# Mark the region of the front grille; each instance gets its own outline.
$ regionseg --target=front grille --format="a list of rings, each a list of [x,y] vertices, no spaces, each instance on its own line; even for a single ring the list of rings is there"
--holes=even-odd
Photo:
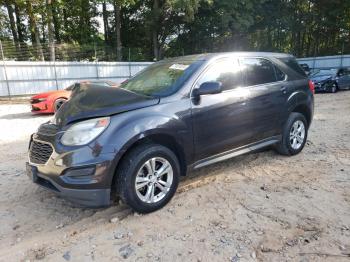
[[[37,133],[50,136],[56,135],[56,134],[58,131],[58,126],[53,124],[42,124],[39,128]]]
[[[29,157],[31,162],[35,164],[45,164],[49,159],[53,151],[52,147],[48,144],[33,140],[30,145],[29,152]]]

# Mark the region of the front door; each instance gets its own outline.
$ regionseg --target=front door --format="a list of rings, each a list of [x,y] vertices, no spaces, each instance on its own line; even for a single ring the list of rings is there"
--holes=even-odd
[[[250,94],[249,90],[243,87],[243,83],[241,71],[237,59],[231,58],[223,58],[212,63],[202,74],[197,81],[194,88],[198,88],[202,83],[212,81],[222,82],[223,92],[218,94],[203,95],[198,99],[192,99],[192,112],[194,135],[195,159],[199,160],[251,143],[255,141],[254,116],[254,110],[250,103]]]
[[[338,79],[337,80],[338,87],[341,89],[345,89],[350,88],[350,70],[348,69],[342,68],[344,69],[339,69],[337,76]]]

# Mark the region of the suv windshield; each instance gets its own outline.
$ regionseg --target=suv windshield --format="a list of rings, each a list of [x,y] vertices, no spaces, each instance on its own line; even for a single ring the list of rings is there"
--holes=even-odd
[[[142,71],[134,77],[120,85],[119,87],[135,93],[148,96],[159,97],[163,97],[168,96],[176,92],[181,86],[198,67],[202,64],[202,60],[198,60],[198,56],[194,56],[190,58],[177,59],[173,59],[161,61],[153,64]]]

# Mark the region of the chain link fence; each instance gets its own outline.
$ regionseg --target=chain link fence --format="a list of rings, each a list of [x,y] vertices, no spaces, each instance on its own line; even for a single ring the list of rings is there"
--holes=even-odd
[[[131,77],[152,63],[148,62],[142,62],[142,59],[137,59],[138,54],[130,49],[126,49],[128,56],[128,60],[124,62],[116,62],[116,53],[104,48],[103,50],[89,46],[82,47],[78,45],[75,49],[72,45],[67,46],[63,45],[55,46],[55,61],[48,61],[50,58],[49,46],[34,47],[29,45],[19,47],[14,43],[5,45],[1,40],[0,43],[0,97],[9,97],[36,94],[42,92],[62,89],[76,82],[90,80],[107,80],[119,83]],[[138,62],[131,62],[131,58],[135,58]]]
[[[109,62],[118,60],[117,48],[99,42],[87,44],[62,43],[62,44],[57,43],[51,44],[47,42],[42,42],[39,44],[32,44],[20,42],[16,42],[7,40],[1,40],[3,55],[2,59],[14,61],[91,61],[105,61]],[[120,61],[134,61],[141,62],[150,60],[150,54],[146,54],[143,49],[139,48],[125,47],[120,48]]]

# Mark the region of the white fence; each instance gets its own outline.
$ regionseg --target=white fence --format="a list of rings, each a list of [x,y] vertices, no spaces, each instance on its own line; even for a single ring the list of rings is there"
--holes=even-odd
[[[10,96],[32,94],[53,90],[62,89],[77,81],[90,80],[110,80],[118,83],[124,81],[152,63],[148,62],[89,62],[28,62],[0,61],[0,96]]]
[[[350,55],[340,55],[336,56],[331,56],[317,57],[301,58],[297,59],[299,63],[304,63],[308,64],[310,68],[324,69],[335,68],[346,67],[350,67]]]

